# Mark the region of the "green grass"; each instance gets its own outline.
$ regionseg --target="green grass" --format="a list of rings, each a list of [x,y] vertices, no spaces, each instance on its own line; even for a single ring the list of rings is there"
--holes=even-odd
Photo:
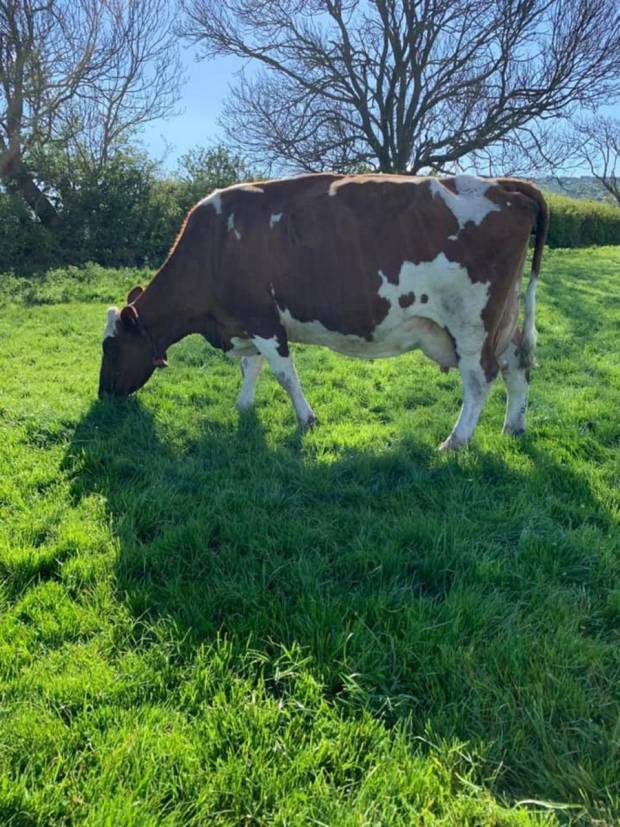
[[[443,375],[419,354],[373,363],[351,362],[320,349],[297,349],[298,371],[322,424],[313,433],[298,434],[289,400],[266,371],[259,385],[256,413],[239,419],[232,406],[239,386],[238,368],[194,336],[171,350],[171,370],[159,372],[137,397],[121,404],[95,400],[105,306],[146,275],[89,268],[28,281],[0,275],[2,363],[0,376],[0,825],[42,825],[331,825],[487,825],[616,824],[620,818],[620,248],[547,253],[539,300],[539,367],[533,378],[528,435],[519,441],[500,436],[504,395],[498,382],[470,449],[448,457],[434,451],[453,425],[461,401],[458,375]]]

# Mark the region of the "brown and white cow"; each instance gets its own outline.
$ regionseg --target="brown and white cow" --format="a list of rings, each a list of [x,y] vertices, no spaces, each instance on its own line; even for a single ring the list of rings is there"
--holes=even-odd
[[[524,431],[529,372],[535,357],[535,291],[548,224],[548,209],[537,187],[517,179],[485,179],[464,175],[441,179],[403,176],[318,174],[235,186],[212,193],[190,211],[168,258],[145,290],[133,288],[123,309],[110,308],[105,329],[99,393],[126,396],[144,385],[155,368],[166,364],[166,347],[192,333],[203,334],[211,344],[240,359],[243,381],[237,404],[241,411],[253,405],[256,381],[264,358],[289,394],[302,427],[314,424],[315,416],[303,393],[289,349],[289,341],[323,345],[340,353],[361,358],[388,357],[419,348],[445,370],[458,366],[463,382],[463,404],[453,431],[441,447],[450,448],[465,444],[471,438],[492,382],[500,370],[508,388],[504,432],[515,434]],[[526,293],[523,331],[517,329],[520,282],[531,232],[536,234],[531,279]]]

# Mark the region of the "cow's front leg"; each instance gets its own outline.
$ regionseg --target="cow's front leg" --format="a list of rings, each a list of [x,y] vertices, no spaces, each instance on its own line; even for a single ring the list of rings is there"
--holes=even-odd
[[[259,354],[252,356],[241,357],[240,361],[243,380],[241,389],[236,404],[238,411],[246,411],[251,409],[254,404],[256,385],[263,363],[263,357]]]
[[[459,356],[459,368],[463,383],[463,402],[458,419],[449,437],[438,448],[443,451],[458,448],[467,444],[473,434],[493,380],[489,380],[481,362],[480,354]]]
[[[252,340],[259,353],[264,356],[276,378],[289,395],[293,404],[300,425],[304,428],[313,427],[316,423],[316,417],[305,397],[289,350],[285,332],[282,329],[269,338],[253,335]]]

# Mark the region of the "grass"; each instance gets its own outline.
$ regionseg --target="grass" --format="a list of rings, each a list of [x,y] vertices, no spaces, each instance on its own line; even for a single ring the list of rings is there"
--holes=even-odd
[[[240,379],[234,365],[193,336],[171,350],[171,370],[159,373],[137,397],[122,404],[95,400],[105,303],[122,300],[128,287],[146,276],[91,267],[24,280],[0,275],[2,362],[0,396],[0,821],[6,827],[193,825],[613,825],[620,819],[620,363],[620,247],[548,252],[539,290],[540,369],[534,373],[528,435],[519,441],[500,436],[504,393],[495,388],[471,448],[453,457],[435,453],[459,412],[460,392],[457,374],[443,375],[419,354],[373,363],[352,362],[320,349],[297,349],[299,373],[322,424],[313,433],[298,434],[289,400],[266,372],[259,385],[256,414],[239,418],[232,407]]]

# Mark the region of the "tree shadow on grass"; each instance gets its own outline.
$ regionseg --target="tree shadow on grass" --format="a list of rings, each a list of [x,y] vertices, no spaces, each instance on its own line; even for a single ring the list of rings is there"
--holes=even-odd
[[[526,768],[536,747],[536,716],[527,725],[528,707],[554,715],[560,732],[582,701],[566,697],[566,664],[554,638],[557,628],[576,641],[584,632],[573,624],[587,591],[591,610],[602,582],[609,577],[607,558],[585,545],[612,532],[613,518],[591,490],[588,481],[536,448],[534,440],[522,442],[520,462],[510,466],[498,456],[473,450],[465,455],[439,460],[431,449],[409,438],[381,453],[350,452],[329,463],[305,451],[303,438],[295,434],[283,445],[269,447],[259,421],[250,413],[233,425],[205,424],[201,434],[174,445],[139,400],[119,404],[95,403],[78,427],[67,460],[76,499],[97,492],[105,497],[120,548],[117,575],[117,591],[137,618],[171,618],[191,648],[226,636],[241,659],[250,647],[257,655],[268,686],[279,692],[275,665],[284,652],[299,646],[328,696],[346,711],[367,707],[391,721],[406,716],[440,736],[493,742],[490,758],[497,766],[510,751],[512,763]],[[571,678],[586,708],[591,703],[577,670]],[[533,779],[528,791],[549,792],[544,780]],[[528,731],[521,751],[511,739]],[[504,776],[505,790],[512,789],[510,776]],[[558,671],[557,685],[548,680]]]

